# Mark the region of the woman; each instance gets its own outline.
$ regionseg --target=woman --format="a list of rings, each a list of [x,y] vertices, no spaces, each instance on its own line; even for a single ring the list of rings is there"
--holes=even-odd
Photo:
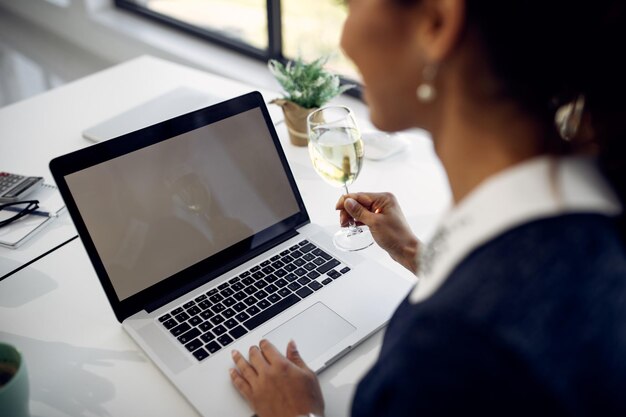
[[[352,194],[338,203],[343,224],[349,214],[370,227],[378,243],[397,261],[420,276],[420,283],[396,311],[387,329],[379,360],[360,383],[353,402],[352,416],[426,416],[470,412],[485,415],[626,415],[626,400],[621,391],[626,384],[626,263],[622,207],[626,177],[626,149],[624,67],[619,56],[625,36],[626,14],[624,2],[617,0],[556,0],[552,1],[492,0],[351,0],[341,45],[361,71],[373,122],[381,129],[391,131],[418,126],[431,132],[437,154],[449,177],[454,205],[427,246],[422,247],[409,229],[393,197],[387,194]],[[285,357],[265,340],[251,348],[247,360],[238,352],[233,352],[235,367],[231,372],[232,382],[260,417],[323,415],[324,404],[315,375],[305,366],[292,342]]]

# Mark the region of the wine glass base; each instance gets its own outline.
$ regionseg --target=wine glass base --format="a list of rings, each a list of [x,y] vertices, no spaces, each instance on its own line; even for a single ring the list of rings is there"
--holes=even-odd
[[[343,228],[336,233],[335,234],[333,240],[335,247],[343,251],[358,251],[366,248],[372,245],[374,241],[368,226],[359,226],[356,231],[353,231],[348,228]]]

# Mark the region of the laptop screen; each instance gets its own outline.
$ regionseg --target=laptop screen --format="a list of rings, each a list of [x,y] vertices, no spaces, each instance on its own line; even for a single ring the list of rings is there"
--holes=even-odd
[[[299,212],[300,208],[261,110],[257,107],[66,175],[65,181],[119,300],[124,300],[203,260],[261,232]]]

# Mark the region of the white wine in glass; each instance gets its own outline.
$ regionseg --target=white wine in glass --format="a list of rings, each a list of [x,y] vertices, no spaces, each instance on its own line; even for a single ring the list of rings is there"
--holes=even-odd
[[[362,167],[363,159],[363,146],[361,135],[351,110],[342,106],[330,106],[313,111],[307,119],[309,142],[309,153],[315,170],[326,182],[336,187],[343,187],[347,195],[349,192],[347,187],[357,178]],[[356,226],[354,219],[350,219],[348,227],[341,230],[335,234],[334,239],[335,246],[340,249],[348,251],[355,251],[363,249],[373,244],[373,239],[367,226]]]

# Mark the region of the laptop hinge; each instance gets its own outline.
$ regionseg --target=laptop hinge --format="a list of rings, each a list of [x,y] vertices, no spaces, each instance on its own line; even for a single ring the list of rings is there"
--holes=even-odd
[[[291,230],[269,241],[255,249],[250,251],[244,256],[232,262],[212,271],[208,274],[178,289],[173,291],[153,302],[146,305],[145,310],[150,313],[156,310],[174,300],[188,293],[205,284],[215,278],[239,266],[253,258],[292,238],[298,234],[296,230]]]

